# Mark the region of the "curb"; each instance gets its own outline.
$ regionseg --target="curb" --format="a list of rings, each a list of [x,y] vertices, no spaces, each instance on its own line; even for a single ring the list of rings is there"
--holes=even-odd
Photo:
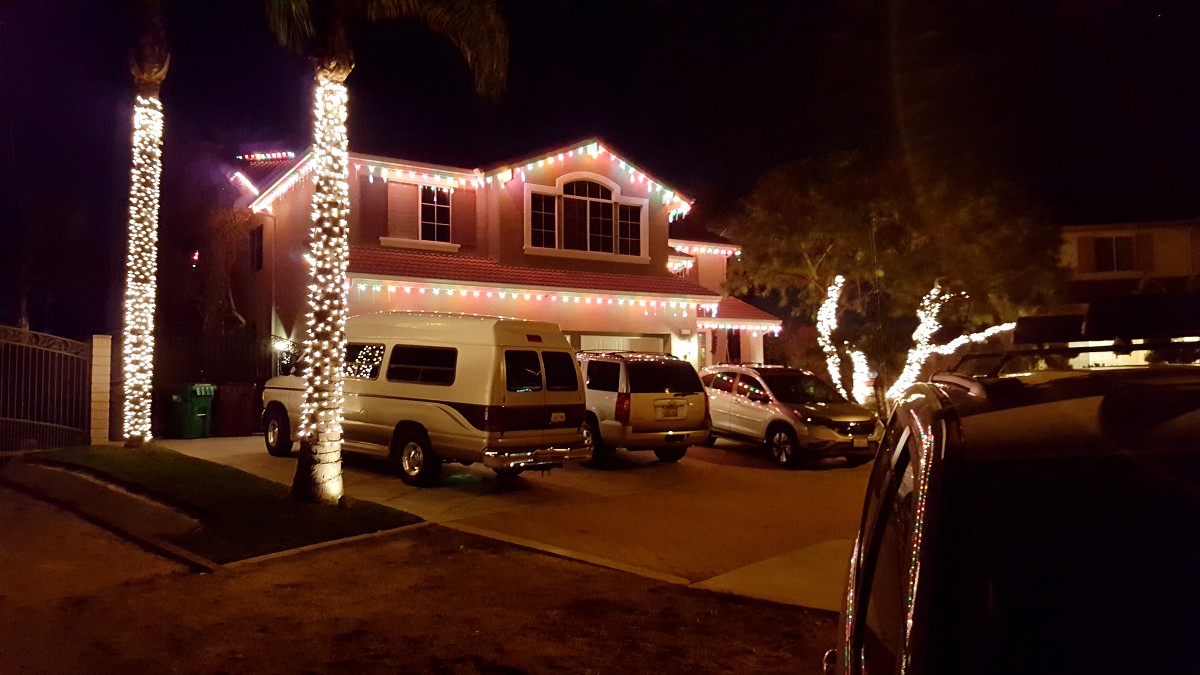
[[[691,586],[693,582],[685,578],[578,552],[492,531],[452,522],[441,522],[440,526],[458,531],[504,542],[558,557],[582,562],[668,583],[685,586]]]
[[[163,556],[185,565],[193,572],[211,573],[221,569],[221,565],[160,539],[128,529],[116,523],[88,512],[68,501],[54,497],[40,490],[0,475],[0,484],[24,493],[39,500],[71,512],[81,518],[137,545],[146,550]]]
[[[234,568],[244,565],[271,561],[302,553],[334,547],[339,545],[378,538],[406,532],[431,525],[428,520],[415,523],[395,528],[330,540],[234,561],[224,564],[224,568]]]

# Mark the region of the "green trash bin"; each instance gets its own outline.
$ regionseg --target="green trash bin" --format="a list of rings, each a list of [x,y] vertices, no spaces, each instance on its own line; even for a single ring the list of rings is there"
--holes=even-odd
[[[184,439],[206,438],[211,436],[212,412],[212,405],[216,390],[215,385],[200,383],[179,386],[171,395],[171,413],[168,437]]]

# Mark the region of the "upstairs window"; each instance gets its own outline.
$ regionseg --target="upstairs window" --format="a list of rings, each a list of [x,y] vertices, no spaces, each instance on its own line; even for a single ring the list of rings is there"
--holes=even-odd
[[[446,189],[428,186],[420,186],[420,235],[422,240],[450,243],[450,229],[451,191]]]
[[[1095,271],[1100,272],[1135,271],[1137,267],[1135,240],[1133,236],[1095,237]]]
[[[530,245],[534,247],[638,256],[642,255],[641,238],[641,206],[619,203],[614,197],[612,189],[595,181],[578,180],[564,183],[560,196],[534,192],[530,196]]]

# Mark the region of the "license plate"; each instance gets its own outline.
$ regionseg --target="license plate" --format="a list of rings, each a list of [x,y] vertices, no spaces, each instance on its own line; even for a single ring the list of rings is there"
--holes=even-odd
[[[550,419],[551,423],[561,423],[566,421],[566,412],[552,412]]]
[[[662,420],[665,419],[675,419],[683,416],[687,404],[673,401],[656,402],[655,407],[656,419]]]
[[[868,437],[853,437],[853,448],[864,448],[868,447]]]

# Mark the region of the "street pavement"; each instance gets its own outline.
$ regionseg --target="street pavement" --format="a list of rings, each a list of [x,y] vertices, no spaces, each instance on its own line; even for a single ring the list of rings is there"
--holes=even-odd
[[[343,466],[346,495],[387,505],[441,525],[660,580],[795,605],[835,611],[839,609],[845,573],[862,506],[868,466],[850,468],[841,460],[819,460],[800,470],[779,469],[756,447],[722,440],[713,448],[694,446],[678,464],[660,464],[651,453],[618,452],[607,469],[570,466],[548,472],[531,472],[505,482],[481,466],[446,465],[439,486],[420,489],[403,484],[390,462],[347,452]],[[291,484],[296,459],[270,457],[260,436],[156,441],[161,445],[198,458],[227,465],[282,484]]]

